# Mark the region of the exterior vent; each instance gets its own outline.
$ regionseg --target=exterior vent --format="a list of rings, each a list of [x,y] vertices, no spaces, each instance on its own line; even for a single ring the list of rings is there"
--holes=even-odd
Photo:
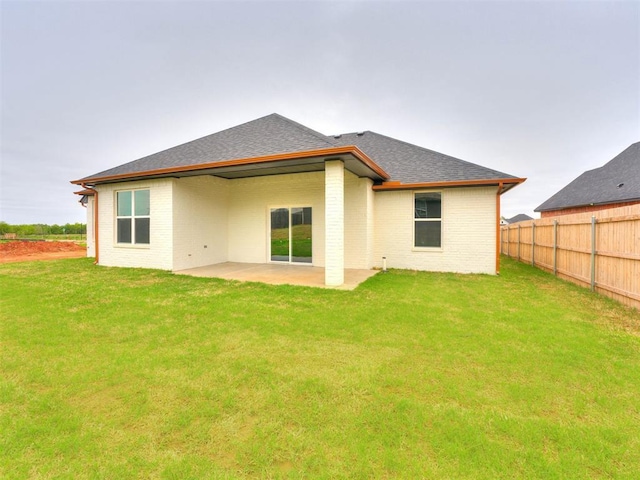
[[[338,134],[333,136],[336,140],[337,139],[341,138],[342,135],[341,134]]]
[[[357,132],[356,135],[359,136],[363,136],[365,132]]]

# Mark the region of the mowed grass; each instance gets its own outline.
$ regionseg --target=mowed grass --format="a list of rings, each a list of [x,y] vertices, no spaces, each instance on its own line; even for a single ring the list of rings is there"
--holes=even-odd
[[[523,265],[504,258],[501,277],[397,271],[378,275],[351,292],[186,277],[158,271],[96,267],[88,259],[0,265],[0,478],[443,478],[495,479],[500,478],[640,478],[640,313]]]

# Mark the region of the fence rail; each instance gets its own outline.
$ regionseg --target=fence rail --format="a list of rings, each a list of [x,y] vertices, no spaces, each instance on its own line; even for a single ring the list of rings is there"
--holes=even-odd
[[[640,309],[640,204],[601,211],[539,219],[501,227],[501,253],[508,256],[550,272],[559,277],[586,287],[615,299],[627,305]]]

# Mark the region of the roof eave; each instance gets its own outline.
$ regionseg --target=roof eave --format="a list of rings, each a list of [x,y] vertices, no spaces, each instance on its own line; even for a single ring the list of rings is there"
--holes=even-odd
[[[537,207],[533,212],[543,212],[556,211],[568,209],[587,207],[596,206],[611,205],[615,204],[631,202],[640,202],[640,196],[635,198],[631,198],[621,199],[603,202],[597,202],[587,203],[572,205],[554,206],[554,207],[541,208],[541,206]]]
[[[314,157],[322,157],[344,155],[351,155],[361,162],[383,180],[387,180],[391,177],[377,164],[356,146],[349,146],[335,147],[298,152],[284,153],[266,156],[245,158],[183,166],[154,169],[145,171],[131,172],[120,174],[90,177],[71,181],[72,184],[80,185],[85,184],[95,185],[102,183],[108,183],[121,180],[126,181],[162,176],[187,172],[196,172],[202,170],[214,170],[218,168],[259,164],[287,160],[293,160]]]
[[[476,186],[501,186],[500,194],[505,192],[526,181],[526,178],[500,178],[498,179],[485,179],[463,180],[433,182],[405,183],[394,181],[385,182],[379,185],[374,185],[373,188],[376,191],[405,190],[436,188],[450,188]]]

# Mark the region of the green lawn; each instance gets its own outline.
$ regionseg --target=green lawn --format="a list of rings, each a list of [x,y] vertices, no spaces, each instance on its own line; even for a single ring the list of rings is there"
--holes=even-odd
[[[180,276],[158,271],[96,267],[87,259],[1,265],[0,277],[0,478],[363,478],[485,478],[640,478],[640,314],[530,267],[503,258],[501,277],[393,271],[375,276],[353,292],[233,282]]]
[[[82,241],[86,240],[86,234],[34,234],[30,235],[18,235],[18,239],[29,240],[54,240],[52,241],[69,240]]]

